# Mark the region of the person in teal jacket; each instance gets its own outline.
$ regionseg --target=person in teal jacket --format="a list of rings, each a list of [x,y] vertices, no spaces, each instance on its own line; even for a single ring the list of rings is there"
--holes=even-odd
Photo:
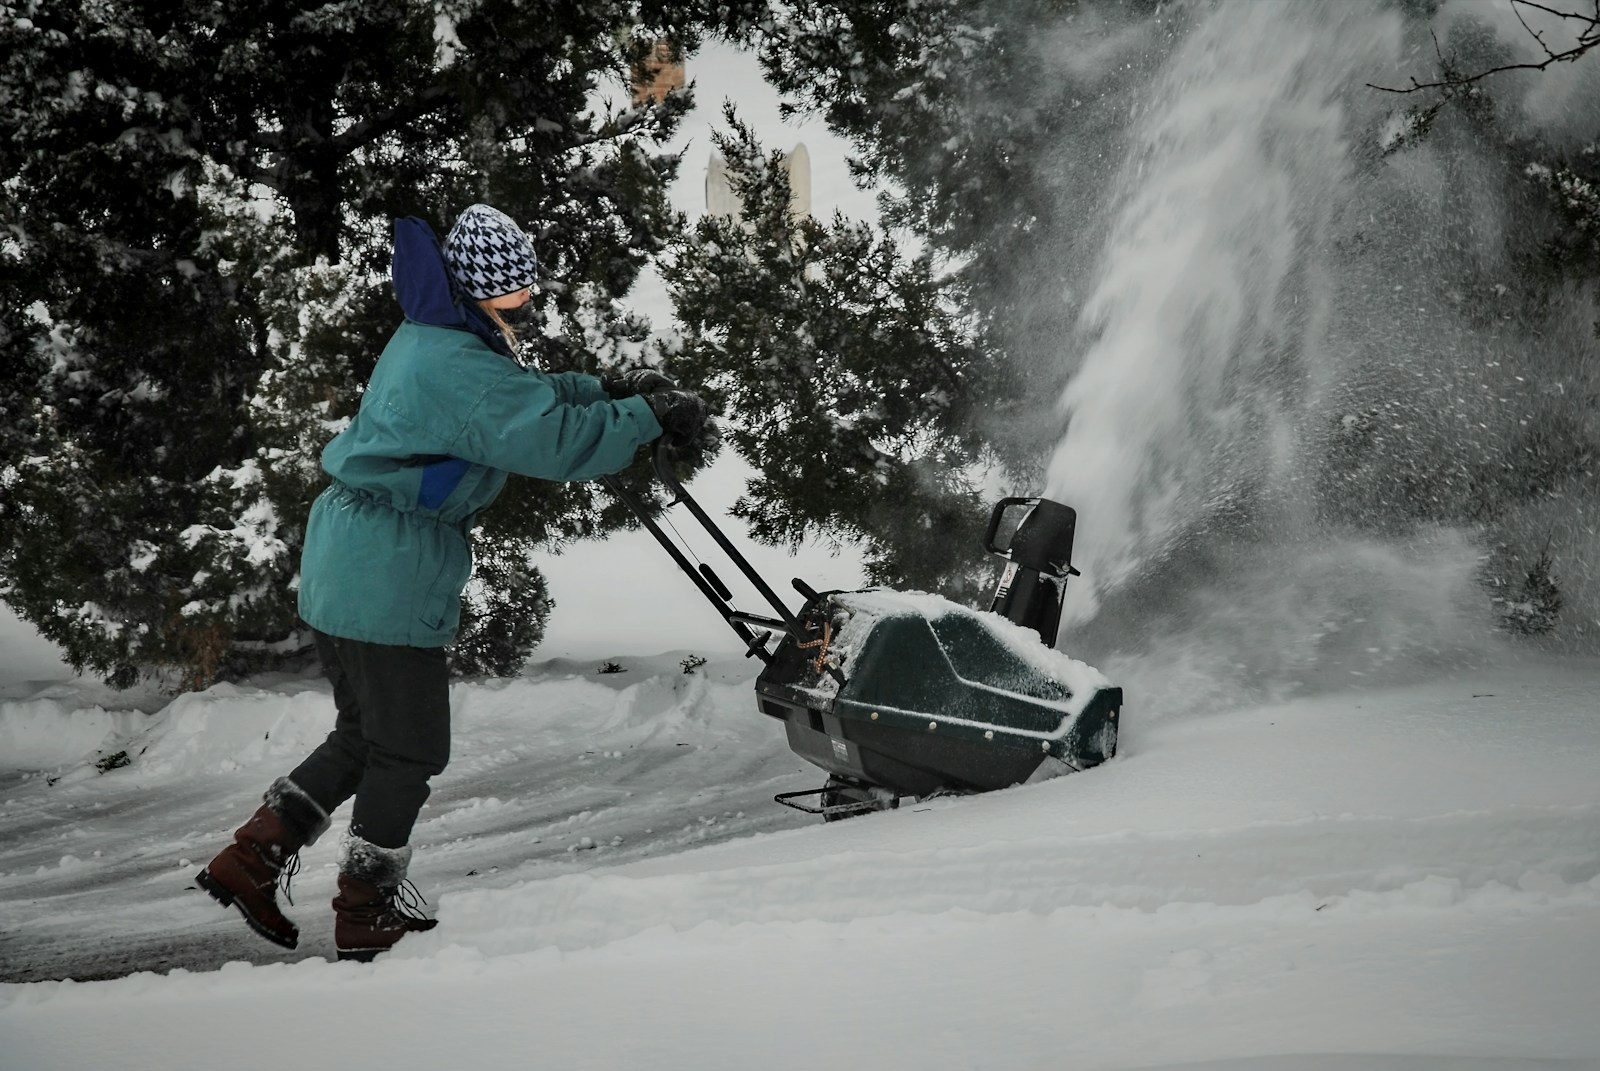
[[[449,695],[445,649],[458,630],[461,596],[471,571],[470,530],[513,473],[550,480],[581,481],[622,470],[641,445],[664,435],[669,445],[688,446],[701,433],[706,411],[699,398],[649,368],[605,381],[577,373],[547,374],[520,363],[503,312],[527,303],[538,266],[533,245],[513,220],[488,205],[468,207],[441,246],[426,222],[412,217],[396,221],[393,278],[404,318],[377,362],[355,418],[325,449],[321,462],[332,481],[311,507],[301,564],[299,606],[334,690],[335,730],[297,768],[268,787],[261,806],[196,881],[269,940],[293,949],[299,932],[278,907],[276,894],[298,867],[298,852],[328,829],[330,813],[353,796],[351,826],[344,842],[334,910],[338,957],[368,960],[409,932],[435,925],[416,910],[415,891],[407,880],[411,832],[433,777],[444,769],[449,756]]]

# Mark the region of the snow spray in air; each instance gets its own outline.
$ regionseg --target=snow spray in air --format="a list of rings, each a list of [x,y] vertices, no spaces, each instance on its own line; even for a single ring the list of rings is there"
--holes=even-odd
[[[1326,337],[1335,299],[1329,253],[1352,164],[1349,108],[1373,73],[1397,62],[1401,22],[1374,2],[1303,5],[1227,1],[1205,9],[1157,79],[1137,120],[1119,182],[1121,197],[1080,323],[1089,346],[1061,402],[1069,423],[1050,464],[1046,495],[1079,510],[1076,564],[1085,574],[1070,587],[1062,621],[1069,634],[1130,588],[1162,586],[1164,620],[1184,650],[1153,655],[1154,623],[1147,614],[1100,616],[1090,630],[1101,666],[1111,670],[1106,644],[1128,641],[1164,667],[1189,659],[1231,679],[1218,685],[1237,699],[1240,674],[1261,685],[1317,661],[1288,652],[1298,636],[1315,646],[1344,620],[1365,620],[1366,610],[1352,607],[1348,587],[1360,573],[1373,593],[1459,591],[1470,582],[1471,547],[1446,533],[1422,552],[1357,541],[1333,551],[1324,532],[1307,548],[1301,450],[1317,401],[1342,373]],[[1278,652],[1269,665],[1246,666],[1256,644]],[[1415,614],[1454,613],[1430,599]],[[1363,568],[1342,573],[1337,563],[1353,559]]]

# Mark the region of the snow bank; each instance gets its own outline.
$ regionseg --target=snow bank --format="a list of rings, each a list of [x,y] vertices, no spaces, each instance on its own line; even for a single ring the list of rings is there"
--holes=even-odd
[[[330,688],[320,677],[310,675],[262,685],[219,684],[202,692],[180,695],[156,711],[112,710],[85,700],[85,688],[53,687],[30,699],[0,701],[0,770],[47,771],[67,777],[120,750],[144,774],[160,778],[291,765],[317,745],[332,727],[335,714]],[[678,653],[631,660],[635,668],[610,679],[561,664],[533,667],[526,677],[455,683],[452,687],[452,715],[458,730],[502,735],[526,743],[552,738],[569,739],[574,731],[617,734],[642,742],[658,734],[748,732],[755,723],[747,665],[730,659],[709,663],[705,673],[662,672],[683,657]]]
[[[608,685],[593,677],[536,672],[534,676],[458,685],[452,691],[453,712],[460,723],[508,726],[529,734],[553,732],[567,735],[575,726],[606,733],[627,727],[646,728],[651,732],[672,731],[695,725],[708,728],[731,720],[755,708],[747,680],[735,685],[714,683],[703,674],[667,673],[633,672],[628,684]]]
[[[176,777],[211,769],[229,771],[308,751],[331,729],[333,710],[330,694],[313,686],[289,691],[219,684],[207,691],[179,696],[158,713],[76,706],[73,694],[0,703],[0,769],[51,770],[68,777],[108,755],[123,751],[128,764],[137,764],[144,773],[160,777]]]
[[[139,711],[108,711],[99,705],[76,709],[53,698],[0,702],[0,770],[43,770],[78,762],[88,756],[116,750],[112,743],[133,736],[148,717]]]

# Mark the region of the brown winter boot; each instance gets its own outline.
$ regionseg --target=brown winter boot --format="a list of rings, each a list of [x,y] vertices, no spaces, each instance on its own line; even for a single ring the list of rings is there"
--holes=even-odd
[[[417,904],[425,902],[406,878],[411,848],[385,849],[352,834],[346,839],[344,857],[337,883],[339,894],[331,903],[335,913],[335,941],[338,960],[369,962],[399,941],[406,933],[432,930],[438,922],[421,914]]]
[[[293,950],[298,944],[298,927],[280,911],[275,897],[280,884],[290,904],[289,881],[299,868],[299,849],[315,841],[329,824],[326,813],[288,778],[280,778],[265,792],[264,803],[234,835],[234,842],[224,849],[196,876],[196,884],[225,906],[235,906],[252,929],[271,942]]]

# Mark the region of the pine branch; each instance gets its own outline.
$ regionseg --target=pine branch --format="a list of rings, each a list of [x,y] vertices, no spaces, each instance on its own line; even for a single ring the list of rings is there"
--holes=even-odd
[[[443,86],[432,86],[410,97],[405,105],[361,120],[338,135],[325,136],[309,124],[297,127],[298,138],[292,142],[282,129],[265,129],[254,132],[247,141],[248,148],[265,153],[272,161],[268,164],[259,163],[254,152],[248,152],[235,164],[241,176],[282,194],[288,192],[301,168],[301,160],[308,146],[316,146],[324,161],[341,160],[393,132],[406,127],[455,101],[457,97],[454,90]]]
[[[358,122],[342,133],[330,139],[335,155],[342,158],[396,130],[412,124],[424,116],[438,110],[457,99],[455,90],[444,86],[432,86],[408,98],[405,105]]]

